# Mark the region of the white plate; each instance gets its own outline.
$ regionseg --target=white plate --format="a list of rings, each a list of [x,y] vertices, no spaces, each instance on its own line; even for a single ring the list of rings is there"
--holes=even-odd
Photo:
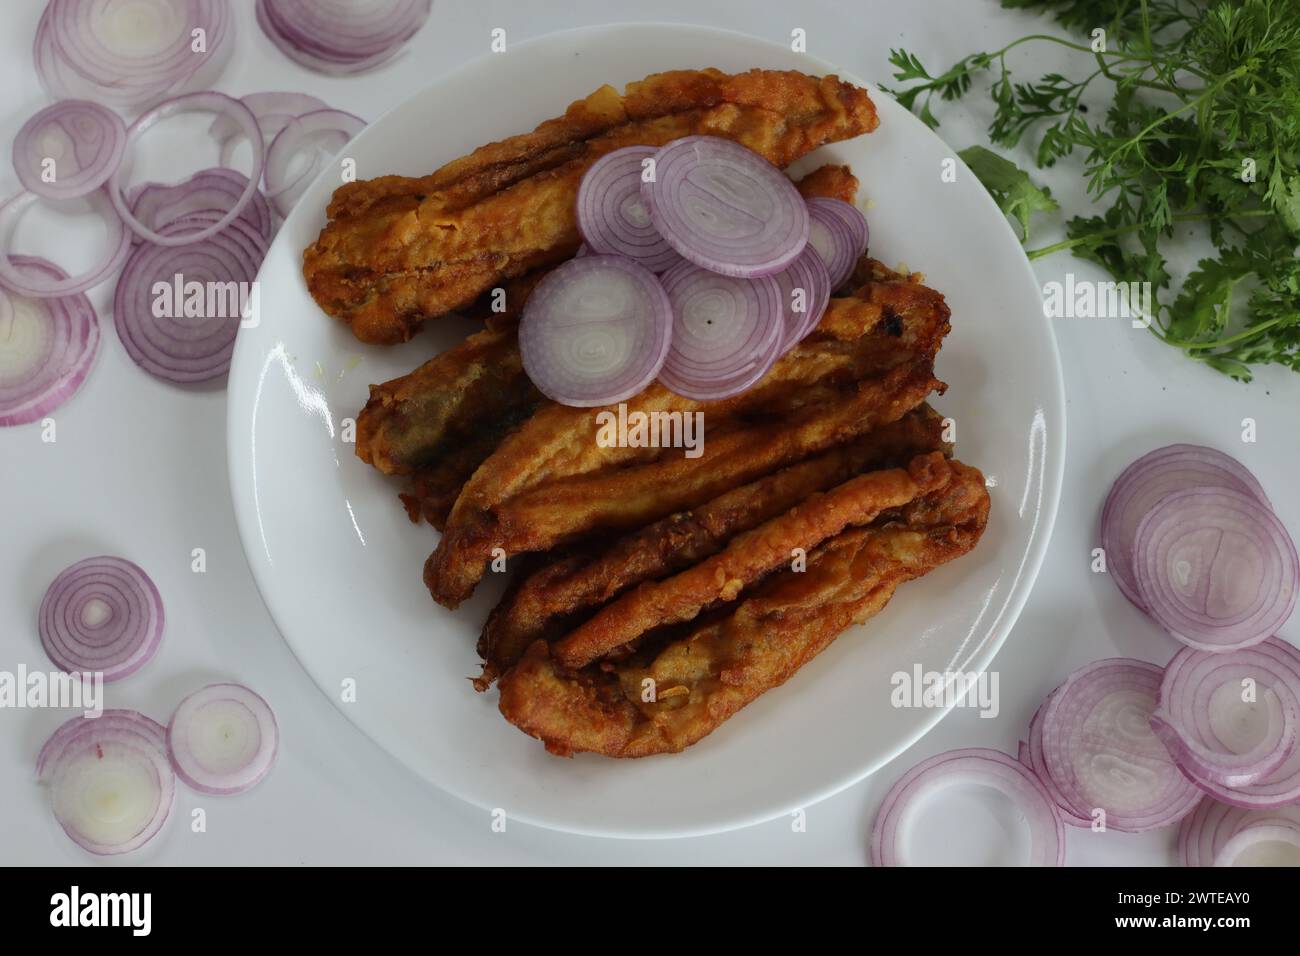
[[[420,574],[437,534],[407,521],[393,484],[359,461],[342,438],[342,422],[363,406],[369,385],[404,373],[466,334],[470,324],[455,319],[397,349],[362,345],[314,305],[301,278],[301,250],[315,238],[338,173],[330,169],[307,192],[276,238],[261,272],[261,325],[241,331],[229,383],[229,452],[232,493],[243,542],[261,593],[286,640],[321,689],[366,733],[424,779],[486,810],[500,808],[512,819],[580,833],[633,837],[697,835],[760,822],[823,799],[881,767],[938,722],[941,710],[896,709],[890,704],[891,674],[914,669],[979,671],[986,667],[1012,627],[1039,569],[1057,509],[1064,459],[1064,400],[1060,362],[1034,276],[1008,223],[973,176],[959,163],[956,183],[941,182],[942,163],[954,152],[890,99],[876,94],[882,124],[876,133],[820,150],[798,165],[849,162],[869,197],[873,255],[924,272],[953,308],[953,329],[940,356],[939,373],[952,389],[934,405],[957,422],[957,454],[989,475],[994,506],[987,531],[975,553],[901,588],[892,605],[867,625],[848,632],[801,672],[683,754],[632,761],[555,758],[498,716],[495,691],[476,695],[465,677],[478,672],[474,641],[495,596],[484,591],[454,614],[431,603]],[[361,176],[425,173],[479,145],[530,129],[605,82],[618,85],[660,70],[714,66],[729,72],[761,67],[836,73],[832,65],[741,34],[679,25],[619,25],[562,32],[513,46],[454,71],[374,123],[346,149]],[[348,681],[356,682],[356,702],[340,700]]]

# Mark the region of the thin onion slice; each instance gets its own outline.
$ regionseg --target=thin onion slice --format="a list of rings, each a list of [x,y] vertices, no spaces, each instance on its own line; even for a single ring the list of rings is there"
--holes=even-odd
[[[1300,824],[1290,821],[1258,822],[1247,824],[1226,842],[1214,859],[1213,866],[1218,867],[1230,867],[1267,864],[1253,864],[1240,862],[1243,858],[1258,859],[1260,855],[1260,848],[1269,845],[1286,845],[1290,851],[1286,858],[1287,862],[1272,864],[1295,866],[1300,859]]]
[[[1063,866],[1065,850],[1064,827],[1051,797],[1041,781],[1026,767],[999,751],[979,748],[948,751],[916,765],[894,784],[885,797],[874,823],[870,846],[871,865],[879,867],[911,865],[906,849],[906,838],[914,811],[932,794],[955,785],[974,785],[995,789],[1013,803],[1027,820],[1030,838],[1029,866]]]
[[[263,92],[245,95],[239,99],[255,116],[265,143],[270,144],[284,127],[293,119],[306,113],[329,109],[329,104],[309,94],[287,92]],[[208,131],[220,147],[220,160],[223,166],[231,166],[237,147],[243,140],[241,128],[227,116],[219,115],[213,119]]]
[[[1234,806],[1206,797],[1181,824],[1178,839],[1178,853],[1182,865],[1190,867],[1205,867],[1213,865],[1226,844],[1242,830],[1250,826],[1283,823],[1300,824],[1300,805],[1293,804],[1272,809],[1251,810]]]
[[[1300,656],[1288,643],[1272,638],[1255,647],[1217,654],[1184,647],[1166,667],[1160,690],[1159,705],[1152,717],[1152,727],[1181,768],[1194,780],[1205,780],[1228,787],[1245,787],[1278,769],[1297,745],[1297,723],[1300,718]]]
[[[773,277],[779,284],[783,315],[783,323],[780,354],[783,354],[808,335],[819,323],[829,305],[831,290],[831,279],[822,260],[815,250],[807,247],[794,262]]]
[[[111,178],[108,188],[114,206],[131,231],[144,240],[157,246],[180,246],[209,239],[219,233],[239,217],[256,193],[265,162],[265,145],[254,114],[240,101],[213,90],[183,95],[160,103],[138,118],[128,130],[128,145],[132,145],[154,125],[179,113],[208,110],[230,118],[241,130],[253,146],[253,161],[247,184],[237,199],[220,218],[198,231],[159,231],[149,228],[132,214],[123,184],[125,165]]]
[[[1058,687],[1037,709],[1031,720],[1028,739],[1024,744],[1024,753],[1021,759],[1041,781],[1051,796],[1065,825],[1086,829],[1090,828],[1093,822],[1091,818],[1079,814],[1070,807],[1064,796],[1056,786],[1046,768],[1043,754],[1042,721],[1048,705],[1060,688]]]
[[[228,372],[238,329],[256,305],[255,278],[268,249],[264,236],[238,218],[214,237],[180,246],[141,245],[133,252],[119,278],[114,298],[114,320],[118,335],[131,358],[146,371],[163,380],[180,384],[198,383],[221,378]],[[201,232],[218,215],[197,213],[166,225],[162,233],[192,234],[197,226]],[[185,287],[192,283],[203,294],[192,310],[184,308],[192,299]],[[164,299],[155,292],[156,282],[168,287]],[[178,295],[177,276],[182,286]]]
[[[1136,833],[1173,824],[1194,809],[1201,794],[1180,772],[1150,726],[1162,675],[1161,669],[1147,662],[1116,658],[1090,664],[1073,673],[1047,701],[1042,720],[1042,763],[1066,811],[1079,818],[1093,819],[1094,810],[1105,810],[1105,829]]]
[[[518,329],[523,364],[529,377],[548,398],[569,406],[591,407],[621,402],[645,389],[660,371],[670,346],[672,330],[671,307],[663,286],[653,274],[633,261],[619,256],[590,255],[564,263],[544,278],[528,298]]]
[[[1250,646],[1266,640],[1288,619],[1296,603],[1300,563],[1293,541],[1277,517],[1255,497],[1238,491],[1218,488],[1191,488],[1164,496],[1139,524],[1134,549],[1136,583],[1151,616],[1178,640],[1200,650],[1222,651]]]
[[[720,399],[743,392],[765,374],[781,354],[785,328],[781,283],[771,275],[750,280],[717,274],[685,261],[664,274],[662,281],[672,307],[673,327],[671,347],[659,376],[663,385],[681,396],[698,400]]]
[[[22,257],[12,252],[13,238],[18,222],[29,207],[41,198],[33,193],[25,191],[16,194],[0,204],[0,284],[21,295],[38,298],[59,298],[84,292],[104,282],[120,268],[130,250],[131,235],[106,193],[100,189],[80,198],[89,203],[95,213],[103,218],[109,230],[109,250],[100,261],[77,276],[69,276],[61,270],[22,270],[15,267],[15,262]]]
[[[837,290],[850,276],[857,261],[867,249],[869,234],[866,216],[854,206],[841,200],[827,197],[815,197],[807,200],[810,222],[808,243],[822,259],[830,275],[831,291]]]
[[[433,0],[256,0],[257,23],[276,47],[289,58],[311,70],[329,75],[350,75],[371,70],[390,60],[423,25],[430,14]]]
[[[579,187],[576,206],[579,228],[588,246],[598,253],[624,255],[655,273],[663,273],[683,258],[664,240],[651,221],[642,197],[641,188],[646,162],[652,160],[658,149],[647,146],[629,146],[607,154],[595,162],[584,176]]]
[[[247,687],[231,683],[216,683],[203,688],[185,698],[177,708],[167,728],[167,742],[173,766],[178,776],[194,789],[204,793],[226,795],[246,791],[262,780],[270,770],[278,754],[279,730],[273,712],[265,700]]]
[[[290,120],[276,136],[268,151],[264,180],[268,196],[279,213],[287,217],[294,205],[316,176],[344,145],[366,126],[366,122],[355,115],[338,110],[327,109],[308,113]],[[309,161],[294,174],[294,160],[305,155]]]
[[[20,183],[30,192],[48,199],[71,199],[90,193],[106,183],[121,163],[126,149],[126,126],[117,114],[98,104],[83,100],[65,100],[41,110],[27,121],[16,136],[13,147],[13,164]]]
[[[219,167],[200,171],[186,181],[174,184],[150,182],[132,188],[127,198],[133,215],[151,231],[157,231],[199,213],[216,213],[212,220],[224,215],[240,201],[248,184],[248,178],[233,169]],[[255,190],[251,200],[239,214],[239,218],[254,228],[269,242],[275,234],[275,223],[269,203],[260,190]],[[207,226],[191,222],[189,227],[193,232]]]
[[[1142,456],[1126,468],[1114,482],[1103,507],[1100,524],[1101,544],[1106,554],[1108,571],[1123,594],[1140,609],[1147,610],[1138,588],[1133,569],[1133,553],[1139,524],[1161,499],[1171,493],[1195,487],[1212,487],[1233,489],[1253,496],[1267,507],[1271,506],[1256,478],[1237,460],[1212,448],[1188,444],[1175,444],[1156,449]]]
[[[87,377],[97,355],[100,339],[99,321],[94,309],[84,295],[66,296],[54,299],[36,299],[11,296],[0,289],[0,426],[20,425],[41,419],[59,407],[75,393]],[[18,256],[10,258],[10,266],[23,276],[43,274],[56,282],[67,275],[52,264],[37,258]]]
[[[655,155],[655,179],[640,185],[653,225],[673,249],[698,266],[724,275],[750,278],[777,273],[795,260],[806,246],[809,234],[809,208],[789,179],[763,157],[732,141],[710,136],[690,136],[667,143]]]
[[[98,718],[74,717],[57,729],[42,749],[37,761],[37,778],[50,787],[53,814],[69,837],[86,851],[101,855],[121,854],[140,848],[158,833],[168,817],[175,797],[175,777],[167,757],[165,728],[143,715],[129,710],[105,710]]]
[[[39,634],[49,660],[66,672],[102,673],[105,683],[120,680],[136,672],[156,654],[164,632],[165,616],[161,596],[149,576],[136,564],[116,556],[98,556],[79,561],[59,574],[47,590],[39,611]]]

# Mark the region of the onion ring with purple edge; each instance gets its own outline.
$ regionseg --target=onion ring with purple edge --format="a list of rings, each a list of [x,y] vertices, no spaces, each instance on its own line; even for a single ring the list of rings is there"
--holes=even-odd
[[[82,196],[102,186],[118,168],[125,154],[126,142],[126,126],[118,115],[104,106],[84,100],[65,100],[46,107],[31,117],[18,132],[13,145],[13,163],[19,181],[28,191],[44,198],[58,200]]]
[[[1220,487],[1234,489],[1253,496],[1270,509],[1271,505],[1255,477],[1237,460],[1215,449],[1191,444],[1175,444],[1153,450],[1134,461],[1116,478],[1105,501],[1100,522],[1100,542],[1106,554],[1108,571],[1125,597],[1142,610],[1147,610],[1138,589],[1133,570],[1133,554],[1138,524],[1166,494],[1194,487]]]
[[[673,327],[671,347],[659,375],[662,384],[680,396],[698,400],[713,400],[739,394],[760,379],[780,356],[784,334],[784,315],[781,285],[773,275],[749,279],[722,275],[699,267],[690,262],[683,262],[660,277],[672,307]]]
[[[1182,770],[1195,781],[1204,780],[1232,788],[1244,786],[1264,778],[1280,767],[1297,745],[1297,724],[1300,719],[1300,656],[1288,643],[1272,638],[1254,647],[1228,652],[1207,652],[1184,647],[1166,667],[1160,689],[1158,706],[1152,717],[1152,727]]]
[[[649,270],[622,256],[590,255],[563,263],[544,278],[528,298],[519,325],[519,342],[525,371],[541,392],[553,400],[570,406],[591,407],[620,402],[644,390],[661,370],[671,344],[672,322],[670,302],[660,281]]]
[[[1236,490],[1217,488],[1190,488],[1164,496],[1139,524],[1134,548],[1135,580],[1148,612],[1164,629],[1183,643],[1202,650],[1223,651],[1259,644],[1277,631],[1289,617],[1296,603],[1300,563],[1293,541],[1277,517],[1255,497]]]
[[[1173,824],[1195,809],[1201,793],[1180,771],[1150,727],[1163,670],[1151,663],[1114,657],[1079,668],[1047,699],[1042,722],[1043,765],[1069,814],[1092,820],[1097,809],[1105,812],[1100,821],[1108,831],[1139,832]]]
[[[656,273],[662,273],[683,259],[660,235],[647,213],[641,191],[644,164],[655,156],[658,148],[646,146],[629,146],[610,152],[596,161],[582,178],[577,195],[577,217],[580,231],[588,247],[598,253],[624,255]]]
[[[49,586],[40,607],[38,625],[41,642],[51,661],[63,671],[102,673],[105,684],[130,676],[152,659],[160,646],[165,626],[165,614],[160,593],[148,575],[136,564],[116,556],[99,556],[81,560],[62,571]]]
[[[257,0],[255,13],[258,24],[274,45],[289,58],[311,70],[329,75],[349,75],[374,69],[391,59],[425,23],[431,11],[432,0],[375,0],[363,5],[315,0]]]
[[[1193,813],[1183,820],[1178,834],[1178,855],[1183,866],[1192,867],[1211,866],[1227,842],[1245,827],[1260,824],[1290,823],[1300,826],[1300,805],[1293,804],[1272,809],[1245,809],[1227,804],[1205,796]]]
[[[264,176],[267,196],[280,214],[287,217],[297,200],[324,166],[349,141],[366,126],[365,120],[340,110],[326,109],[302,115],[289,121],[277,135],[268,150]],[[302,154],[307,143],[315,144],[314,154],[306,167],[290,180],[290,167],[295,157]]]
[[[663,145],[655,155],[655,176],[640,186],[653,225],[672,248],[688,260],[705,269],[725,275],[748,278],[774,274],[792,263],[805,248],[809,234],[809,214],[806,202],[786,175],[758,154],[730,140],[707,136],[688,136]]]
[[[826,197],[814,197],[806,201],[810,218],[808,243],[822,259],[829,273],[832,292],[838,289],[848,278],[868,245],[869,231],[865,215],[853,205],[838,199]]]
[[[1040,780],[1052,798],[1065,825],[1085,829],[1091,828],[1093,821],[1091,817],[1081,816],[1068,806],[1065,799],[1046,771],[1043,758],[1042,739],[1042,718],[1053,696],[1059,691],[1059,686],[1037,709],[1031,720],[1027,742],[1023,742],[1025,752],[1022,760]]]
[[[110,250],[102,259],[77,276],[69,276],[61,269],[56,274],[45,270],[23,271],[14,267],[16,260],[34,258],[20,256],[12,251],[13,236],[20,218],[31,204],[42,198],[25,190],[0,203],[0,284],[12,291],[32,298],[60,298],[85,292],[105,281],[120,268],[130,251],[131,235],[103,188],[79,198],[89,203],[95,212],[103,217],[109,229]]]
[[[168,760],[164,728],[141,713],[125,710],[106,710],[99,717],[76,716],[59,727],[42,748],[37,760],[37,779],[49,786],[54,816],[69,837],[82,848],[97,855],[115,855],[136,850],[157,835],[169,815],[175,796],[175,776]]]
[[[955,785],[976,785],[996,790],[1010,801],[1023,813],[1029,826],[1030,844],[1028,866],[1063,866],[1065,851],[1064,827],[1053,800],[1040,779],[1025,766],[999,751],[980,748],[951,750],[924,761],[907,772],[888,791],[876,816],[872,832],[870,850],[871,866],[883,867],[911,865],[899,837],[906,836],[912,812],[934,793]]]
[[[114,321],[121,341],[132,360],[155,377],[178,384],[198,383],[220,378],[228,372],[239,325],[256,305],[255,278],[269,246],[261,234],[238,218],[215,236],[201,242],[178,246],[139,245],[120,274],[114,297]],[[166,225],[163,232],[191,230],[194,225],[214,219],[218,213],[197,213]],[[154,287],[157,282],[169,285],[170,308],[160,308]],[[202,309],[190,310],[191,289],[203,291]],[[176,289],[178,275],[182,288]]]
[[[1226,842],[1214,859],[1213,866],[1226,867],[1261,865],[1237,862],[1244,857],[1258,858],[1260,848],[1269,845],[1284,845],[1290,848],[1289,859],[1293,862],[1273,865],[1300,865],[1300,824],[1288,820],[1275,822],[1256,822],[1245,825],[1230,839]]]
[[[225,795],[243,792],[260,782],[270,770],[278,753],[279,729],[273,712],[265,700],[247,687],[231,683],[217,683],[205,687],[186,697],[176,709],[167,728],[167,742],[172,764],[178,776],[193,788],[203,793]]]
[[[255,116],[264,141],[269,144],[290,120],[307,113],[331,108],[328,104],[316,97],[307,94],[288,92],[263,92],[245,95],[239,99]],[[219,115],[213,119],[208,131],[220,148],[220,161],[223,166],[231,167],[236,149],[243,138],[240,127],[227,117]]]
[[[247,178],[233,169],[218,167],[200,171],[186,181],[170,185],[154,182],[144,183],[132,188],[127,197],[133,216],[151,230],[157,231],[181,219],[203,212],[223,215],[239,201],[247,185]],[[237,217],[257,230],[269,242],[275,234],[274,218],[268,201],[260,190],[255,190],[251,200]]]
[[[783,327],[780,354],[784,354],[813,330],[821,320],[829,304],[831,292],[830,277],[821,258],[815,250],[807,247],[794,262],[773,277],[779,284],[783,315]]]
[[[103,102],[126,111],[136,110],[205,79],[212,81],[232,48],[230,6],[227,0],[99,0],[93,4],[77,0],[50,0],[39,22],[33,46],[36,73],[45,89],[57,99],[80,98]]]
[[[80,294],[51,299],[14,297],[0,289],[0,426],[15,426],[39,420],[58,408],[76,392],[89,374],[99,348],[100,330],[98,318],[88,299]],[[18,256],[11,259],[12,266],[22,273],[44,272],[56,279],[67,276],[50,262],[30,257]]]
[[[253,146],[253,160],[247,184],[237,200],[224,215],[202,230],[180,234],[155,231],[136,219],[129,207],[122,180],[124,167],[120,167],[111,179],[107,188],[115,208],[132,232],[149,243],[160,246],[179,246],[206,240],[219,233],[239,217],[257,190],[265,163],[265,144],[253,113],[240,101],[213,90],[187,94],[167,100],[153,107],[137,119],[128,130],[128,145],[132,145],[155,124],[180,113],[196,110],[210,110],[229,117],[238,125]]]

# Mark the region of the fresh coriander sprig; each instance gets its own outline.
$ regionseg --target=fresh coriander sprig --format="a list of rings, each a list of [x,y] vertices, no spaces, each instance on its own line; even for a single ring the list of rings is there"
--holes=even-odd
[[[978,75],[991,74],[995,111],[989,130],[993,143],[1009,148],[1035,134],[1035,159],[1041,168],[1081,152],[1089,194],[1110,204],[1103,214],[1069,219],[1066,240],[1028,252],[1031,259],[1066,250],[1103,266],[1121,281],[1150,281],[1155,292],[1153,332],[1190,357],[1241,380],[1249,380],[1254,366],[1275,362],[1300,371],[1300,155],[1300,0],[1001,0],[1005,7],[1053,13],[1063,26],[1086,33],[1087,44],[1040,32],[1021,38],[996,51],[970,54],[942,73],[932,75],[915,54],[895,49],[890,57],[903,88],[890,92],[931,126],[939,125],[931,103],[966,96]],[[1020,170],[994,154],[967,151],[962,154],[1004,209],[1019,221],[1027,240],[1030,214],[1055,209],[1055,202]],[[1204,261],[1173,291],[1165,257],[1176,224],[1203,223],[1218,255]],[[1025,82],[1015,81],[1009,55],[1030,43],[1052,44],[1077,68]],[[1090,115],[1084,96],[1106,83],[1112,100],[1102,116]]]

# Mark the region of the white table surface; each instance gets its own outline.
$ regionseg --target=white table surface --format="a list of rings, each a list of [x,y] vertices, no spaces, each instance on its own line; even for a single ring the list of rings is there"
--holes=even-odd
[[[1068,397],[1068,454],[1063,501],[1049,555],[1025,612],[992,666],[1000,674],[1001,714],[992,721],[958,708],[917,745],[872,778],[806,810],[806,832],[797,832],[789,819],[690,841],[625,841],[582,838],[513,823],[494,833],[489,815],[423,785],[354,729],[313,684],[282,642],[254,587],[235,528],[226,475],[224,391],[182,391],[149,378],[128,359],[111,326],[111,283],[92,292],[104,331],[100,357],[82,391],[56,413],[57,442],[42,443],[38,424],[0,431],[0,670],[48,668],[35,629],[37,608],[47,584],[66,564],[92,553],[121,553],[147,568],[164,594],[169,623],[161,652],[144,672],[107,689],[108,706],[134,707],[164,721],[181,696],[211,679],[240,680],[260,690],[277,710],[285,743],[276,769],[258,789],[236,798],[204,798],[180,786],[174,818],[152,845],[122,862],[176,864],[863,864],[873,815],[889,784],[908,766],[954,746],[1014,749],[1040,699],[1075,666],[1116,654],[1166,663],[1177,645],[1129,606],[1109,580],[1088,570],[1100,502],[1113,476],[1142,451],[1177,440],[1213,445],[1239,457],[1257,473],[1288,527],[1300,530],[1300,506],[1290,484],[1300,471],[1300,375],[1268,369],[1247,387],[1196,365],[1122,320],[1057,319]],[[404,56],[375,74],[347,79],[318,78],[278,55],[254,25],[251,0],[237,0],[239,45],[217,88],[237,95],[270,89],[303,90],[371,120],[442,72],[487,52],[492,27],[504,27],[510,42],[573,26],[649,18],[727,27],[786,42],[795,27],[806,29],[809,51],[875,82],[890,82],[889,48],[904,45],[934,70],[975,49],[993,49],[1048,22],[1000,10],[995,0],[763,0],[659,0],[652,8],[633,0],[436,0],[432,18]],[[60,833],[30,772],[39,745],[68,712],[0,709],[0,864],[94,864]],[[0,7],[0,141],[9,144],[24,119],[47,102],[32,71],[30,45],[42,3],[15,0]],[[1068,862],[1075,865],[1160,865],[1173,861],[1174,830],[1134,835],[1068,831]],[[1004,837],[982,805],[957,795],[932,810],[941,828],[979,858],[995,858]],[[941,135],[957,149],[983,141],[991,106],[980,90],[956,106],[944,105]],[[88,242],[39,219],[19,230],[22,250],[55,255],[74,270],[90,261],[67,251]],[[1081,177],[1068,166],[1039,176],[1070,211],[1087,210]],[[1105,277],[1087,264],[1061,255],[1035,264],[1041,281]],[[1036,53],[1023,60],[1024,75],[1036,76],[1058,62]],[[189,554],[197,546],[207,550],[207,573],[192,574]],[[207,832],[194,834],[187,823],[195,806],[207,811]],[[1257,443],[1241,442],[1242,419],[1257,421]],[[1059,224],[1047,223],[1036,240],[1059,239]],[[0,184],[7,195],[17,184],[6,163]],[[1300,643],[1300,617],[1281,632]],[[1003,374],[1017,374],[1011,354]]]

